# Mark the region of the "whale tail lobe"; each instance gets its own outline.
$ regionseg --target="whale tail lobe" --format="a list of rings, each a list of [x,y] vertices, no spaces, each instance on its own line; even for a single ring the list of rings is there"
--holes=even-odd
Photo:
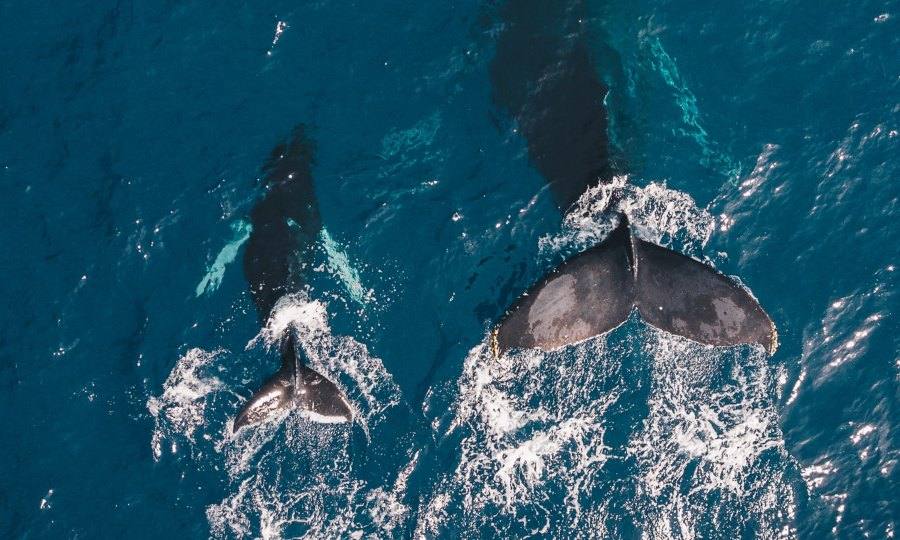
[[[622,324],[635,308],[647,324],[706,345],[722,346],[759,343],[772,355],[777,347],[777,334],[774,324],[753,296],[736,282],[699,261],[632,236],[626,217],[622,215],[619,225],[604,242],[564,262],[522,296],[509,310],[494,332],[492,341],[497,355],[511,348],[535,348],[551,350],[582,341],[607,332]]]
[[[295,342],[293,332],[289,331],[280,346],[282,361],[281,368],[263,384],[261,388],[252,395],[235,418],[232,431],[236,432],[242,427],[268,421],[282,413],[297,408],[307,419],[321,423],[341,423],[351,421],[353,416],[349,405],[342,391],[331,381],[298,360],[302,350]]]

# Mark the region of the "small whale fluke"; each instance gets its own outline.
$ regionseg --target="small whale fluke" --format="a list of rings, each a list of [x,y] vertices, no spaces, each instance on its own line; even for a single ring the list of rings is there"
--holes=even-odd
[[[232,431],[236,432],[242,427],[263,422],[286,410],[297,409],[311,420],[323,423],[340,423],[352,421],[352,412],[341,391],[333,382],[297,361],[299,352],[292,331],[288,331],[288,337],[282,340],[281,347],[282,366],[247,402],[235,418]]]
[[[494,332],[492,341],[496,355],[513,348],[534,348],[552,350],[606,333],[623,323],[635,308],[645,322],[655,327],[700,343],[718,346],[745,344],[761,344],[771,355],[777,347],[777,334],[774,324],[755,299],[732,279],[691,258],[632,236],[626,216],[622,215],[619,224],[604,242],[564,262],[522,296],[509,310]]]

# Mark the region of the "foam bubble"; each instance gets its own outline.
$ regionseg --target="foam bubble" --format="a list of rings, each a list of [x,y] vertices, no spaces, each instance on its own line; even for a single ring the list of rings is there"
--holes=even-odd
[[[150,397],[147,403],[147,407],[154,420],[155,425],[151,441],[154,459],[159,460],[163,451],[163,440],[168,439],[173,441],[171,448],[174,454],[177,449],[176,442],[179,436],[185,438],[191,443],[196,443],[195,434],[204,424],[209,395],[223,389],[223,383],[210,370],[211,365],[223,351],[219,350],[210,352],[199,348],[193,348],[180,358],[163,385],[163,393],[157,397]]]
[[[608,235],[616,224],[614,217],[615,212],[622,212],[627,215],[634,231],[643,239],[667,247],[678,246],[689,253],[698,254],[701,248],[706,245],[714,229],[715,220],[708,211],[699,207],[689,195],[667,187],[664,183],[651,183],[643,187],[631,185],[627,176],[618,176],[608,183],[601,183],[586,190],[565,216],[561,233],[539,239],[539,248],[545,253],[580,251],[599,243]]]

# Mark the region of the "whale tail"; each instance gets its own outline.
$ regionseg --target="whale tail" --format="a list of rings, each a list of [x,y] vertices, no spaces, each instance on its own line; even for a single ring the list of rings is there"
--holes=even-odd
[[[294,334],[290,330],[280,345],[282,366],[245,404],[235,419],[232,431],[236,432],[242,427],[267,421],[280,413],[294,408],[299,409],[307,419],[320,423],[340,423],[352,421],[353,414],[343,393],[334,383],[299,361],[298,357],[302,350],[295,342]]]
[[[647,324],[700,343],[718,346],[745,344],[761,344],[771,355],[777,347],[777,331],[772,321],[752,295],[731,279],[691,258],[632,236],[626,217],[622,214],[618,225],[604,242],[563,262],[515,302],[492,334],[492,349],[498,355],[512,348],[535,348],[551,350],[591,338],[607,332],[622,324],[635,308]]]

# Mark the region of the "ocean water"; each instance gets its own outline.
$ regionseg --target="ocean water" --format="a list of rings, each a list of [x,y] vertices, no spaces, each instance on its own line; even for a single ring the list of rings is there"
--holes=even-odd
[[[710,348],[656,330],[633,318],[610,335],[553,353],[522,352],[492,359],[486,333],[517,295],[561,259],[601,240],[611,227],[603,212],[613,187],[590,188],[567,216],[560,216],[513,125],[492,102],[488,71],[499,27],[494,3],[334,2],[208,3],[70,2],[0,1],[0,300],[0,536],[7,538],[264,538],[327,537],[892,538],[897,534],[900,347],[897,319],[900,174],[900,6],[895,2],[591,2],[589,20],[597,68],[609,86],[610,137],[628,164],[622,203],[641,236],[706,261],[747,285],[779,326],[780,347],[773,357],[754,347]],[[267,327],[260,329],[240,263],[264,158],[299,123],[307,124],[319,150],[314,175],[323,224],[309,292],[285,297]],[[295,414],[232,436],[229,421],[277,362],[272,337],[292,323],[312,363],[344,388],[358,416],[353,426],[314,424]]]

